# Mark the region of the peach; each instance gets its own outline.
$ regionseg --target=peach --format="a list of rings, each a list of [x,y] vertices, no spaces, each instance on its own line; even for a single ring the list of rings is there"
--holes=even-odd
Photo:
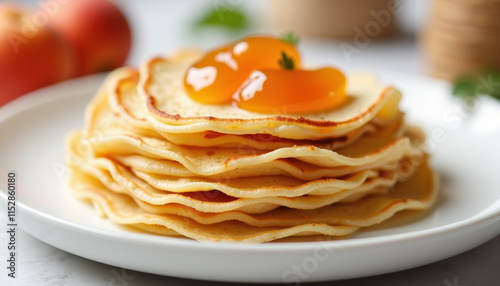
[[[64,39],[53,29],[47,23],[47,18],[37,17],[26,7],[19,4],[4,2],[0,4],[0,106],[13,99],[32,90],[70,78],[74,73],[73,67],[74,61],[72,51]]]
[[[50,18],[51,23],[71,44],[78,58],[77,71],[78,76],[105,71],[111,70],[123,65],[129,53],[131,46],[131,32],[130,27],[124,15],[120,10],[113,2],[106,0],[73,0],[71,1],[65,1],[60,4],[60,11]]]

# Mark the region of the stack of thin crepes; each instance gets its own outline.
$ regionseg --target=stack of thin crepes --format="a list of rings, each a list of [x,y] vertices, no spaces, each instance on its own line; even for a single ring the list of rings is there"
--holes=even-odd
[[[92,202],[99,213],[116,223],[160,234],[186,237],[202,241],[267,242],[293,236],[325,235],[335,237],[346,236],[369,226],[381,223],[400,211],[429,209],[435,201],[437,189],[436,178],[421,147],[424,137],[420,129],[405,124],[403,113],[397,108],[401,95],[395,88],[382,86],[368,75],[348,75],[348,100],[340,107],[327,112],[297,116],[252,113],[227,105],[206,105],[194,102],[183,91],[183,76],[197,56],[188,53],[181,54],[168,58],[155,58],[145,63],[139,71],[131,68],[118,69],[109,75],[87,109],[85,127],[67,137],[68,161],[72,168],[71,189],[78,197]]]

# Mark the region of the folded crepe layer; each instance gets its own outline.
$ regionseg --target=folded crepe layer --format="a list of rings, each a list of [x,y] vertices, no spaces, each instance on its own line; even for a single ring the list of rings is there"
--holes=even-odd
[[[222,151],[212,150],[191,150],[164,142],[151,138],[140,138],[127,135],[117,135],[99,140],[82,141],[82,149],[87,150],[89,156],[139,155],[159,159],[165,159],[177,162],[192,172],[205,176],[224,173],[238,168],[257,167],[262,167],[276,160],[291,158],[310,164],[326,168],[359,167],[370,165],[382,165],[406,157],[419,156],[423,152],[417,147],[413,145],[409,137],[403,137],[395,140],[389,145],[370,154],[360,157],[351,157],[342,155],[336,152],[309,146],[283,148],[266,153],[261,153],[254,150],[226,150]]]
[[[397,184],[392,192],[388,195],[380,195],[370,196],[353,203],[333,205],[310,211],[308,215],[299,210],[279,209],[259,215],[246,215],[239,212],[229,212],[211,215],[201,214],[183,207],[177,209],[179,214],[155,214],[147,212],[138,206],[130,196],[110,191],[94,178],[76,170],[73,174],[72,180],[75,184],[73,190],[78,197],[89,200],[94,204],[99,211],[114,222],[119,224],[133,226],[156,233],[170,233],[174,232],[187,237],[202,241],[223,241],[257,243],[271,241],[286,237],[293,236],[321,234],[335,236],[344,236],[352,233],[364,227],[380,223],[388,219],[398,212],[405,210],[425,210],[432,206],[436,197],[438,180],[425,162],[408,180]]]
[[[192,176],[188,177],[184,176],[168,176],[148,173],[140,171],[133,167],[121,164],[119,160],[115,160],[104,157],[86,157],[81,153],[80,142],[80,134],[77,131],[67,138],[67,160],[71,167],[80,167],[87,165],[107,170],[119,168],[129,169],[129,173],[145,181],[151,185],[170,192],[188,192],[210,190],[214,189],[227,190],[226,194],[238,197],[243,197],[248,196],[252,197],[267,196],[271,194],[290,196],[298,196],[304,194],[303,192],[297,193],[291,192],[290,189],[300,186],[309,185],[318,185],[318,182],[330,182],[328,187],[335,189],[344,189],[358,187],[367,179],[378,175],[378,171],[366,170],[346,176],[338,178],[321,178],[317,180],[302,180],[288,176],[267,174],[255,176],[214,179],[209,177]],[[390,171],[395,171],[398,167],[398,162],[384,165],[381,170]]]
[[[237,168],[226,172],[210,175],[197,174],[191,171],[178,162],[162,159],[151,158],[139,155],[125,155],[123,156],[108,156],[113,160],[135,171],[147,174],[152,176],[161,175],[179,177],[197,177],[202,176],[210,180],[224,180],[247,177],[270,176],[286,176],[305,181],[310,181],[328,177],[336,178],[354,174],[359,172],[377,168],[387,169],[389,164],[397,164],[396,161],[381,165],[377,162],[360,166],[327,168],[310,164],[291,158],[279,159],[260,165]],[[409,160],[417,160],[420,155],[415,155]]]
[[[82,147],[96,155],[135,155],[139,154],[147,157],[170,160],[181,163],[186,168],[195,173],[207,176],[226,172],[238,168],[261,165],[278,159],[293,158],[311,164],[330,168],[335,167],[358,166],[366,165],[376,161],[382,164],[400,158],[404,155],[416,154],[420,152],[417,144],[420,144],[419,132],[406,132],[402,138],[401,133],[405,128],[401,119],[373,134],[367,134],[347,146],[340,148],[335,151],[319,148],[312,145],[281,148],[271,151],[242,148],[235,149],[183,146],[177,145],[160,138],[143,136],[134,133],[115,123],[107,106],[106,94],[97,98],[93,103],[93,108],[87,114],[87,123],[83,132]]]
[[[182,205],[168,205],[158,206],[150,205],[138,200],[135,201],[140,207],[149,212],[160,214],[174,214],[188,217],[200,223],[207,224],[211,224],[229,220],[238,220],[254,226],[264,227],[273,226],[291,226],[308,223],[326,223],[332,225],[347,225],[361,227],[366,227],[373,224],[373,219],[369,219],[360,215],[359,209],[363,209],[365,216],[368,209],[373,213],[378,213],[383,211],[391,200],[410,199],[417,203],[419,209],[423,209],[433,204],[436,198],[437,193],[437,180],[431,172],[426,161],[411,176],[407,178],[410,182],[401,182],[392,189],[390,193],[384,194],[375,194],[353,202],[332,204],[324,207],[310,210],[300,210],[281,207],[265,213],[255,214],[247,214],[236,211],[232,211],[221,213],[204,213]],[[409,185],[413,182],[415,182],[416,178],[422,178],[426,184],[425,188],[417,189],[423,184]]]
[[[134,175],[124,168],[102,157],[90,164],[82,160],[72,172],[84,172],[93,176],[114,192],[127,194],[136,199],[148,204],[159,206],[170,204],[179,204],[188,206],[202,212],[215,212],[219,213],[233,210],[237,210],[247,213],[263,213],[281,206],[300,209],[314,209],[337,202],[357,200],[369,194],[385,192],[401,177],[387,171],[383,177],[370,178],[360,186],[356,188],[339,190],[333,189],[329,195],[305,195],[297,197],[288,197],[272,196],[252,198],[241,198],[227,195],[217,190],[211,190],[174,193],[161,190],[154,187]],[[307,192],[310,186],[306,185],[294,191],[299,192]],[[260,189],[261,194],[267,189]],[[282,191],[287,190],[282,187]]]
[[[238,135],[219,133],[210,131],[197,133],[169,133],[156,130],[149,123],[141,99],[137,93],[137,82],[139,78],[139,73],[132,70],[130,74],[122,74],[122,77],[110,83],[108,90],[108,97],[110,110],[118,117],[118,122],[132,129],[136,134],[155,135],[160,134],[167,140],[175,144],[206,147],[240,148],[244,146],[255,149],[270,150],[298,145],[314,145],[318,147],[333,150],[348,145],[366,133],[372,133],[383,126],[392,123],[391,121],[373,120],[362,126],[354,130],[339,137],[329,138],[312,142],[309,140],[295,140],[276,137],[269,134],[250,134]],[[400,116],[395,116],[397,120]]]
[[[417,159],[403,158],[400,162],[396,162],[382,166],[376,169],[366,170],[338,178],[326,177],[314,180],[307,181],[301,180],[287,176],[275,176],[271,175],[263,176],[245,177],[229,179],[211,180],[204,177],[178,177],[159,175],[154,175],[133,170],[134,175],[156,188],[165,191],[178,193],[200,191],[218,190],[230,196],[241,198],[254,198],[275,196],[288,197],[297,197],[305,195],[316,195],[320,196],[333,194],[344,190],[361,188],[367,182],[383,181],[389,184],[398,179],[408,177],[421,162]]]
[[[231,105],[206,105],[195,102],[185,93],[183,85],[183,78],[187,70],[197,57],[173,57],[168,59],[156,58],[146,62],[140,69],[140,77],[138,91],[143,100],[148,120],[156,131],[171,133],[196,133],[208,131],[213,131],[225,134],[269,134],[280,138],[301,139],[317,139],[341,136],[359,128],[377,117],[384,119],[392,117],[397,111],[397,103],[401,96],[399,91],[391,87],[385,87],[372,77],[367,75],[349,76],[347,89],[348,101],[340,108],[326,112],[303,115],[276,115],[255,113],[236,108]]]

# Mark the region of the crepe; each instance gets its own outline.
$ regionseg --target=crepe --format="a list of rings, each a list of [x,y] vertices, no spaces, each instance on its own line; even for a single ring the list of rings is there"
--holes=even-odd
[[[164,177],[160,178],[137,172],[133,172],[106,158],[81,158],[77,152],[78,147],[68,144],[74,148],[70,152],[78,164],[71,165],[91,174],[115,192],[126,193],[140,200],[153,205],[176,204],[186,205],[205,212],[224,212],[230,210],[239,210],[250,213],[265,212],[280,206],[286,206],[290,208],[311,209],[341,201],[352,201],[372,193],[385,191],[402,177],[408,176],[414,168],[402,168],[398,165],[389,167],[385,169],[365,171],[343,179],[327,178],[310,181],[293,180],[289,177],[279,176],[267,176],[240,178],[222,181],[212,181],[202,178]],[[216,190],[222,194],[210,197],[211,190]],[[74,135],[72,142],[78,144],[78,134]],[[416,166],[415,162],[409,166]]]
[[[160,134],[168,141],[178,145],[186,145],[208,147],[216,146],[226,148],[240,148],[244,146],[255,149],[273,150],[278,148],[313,144],[318,147],[333,150],[350,144],[366,133],[372,133],[376,131],[377,127],[380,128],[400,119],[401,115],[397,114],[388,119],[375,118],[368,123],[352,131],[337,137],[328,137],[320,141],[302,140],[294,140],[277,137],[267,133],[236,135],[209,131],[194,133],[175,133],[163,132],[155,129],[148,121],[147,113],[143,107],[141,99],[137,92],[137,86],[139,78],[139,72],[130,69],[128,73],[122,73],[117,80],[112,83],[108,90],[108,102],[110,110],[116,114],[121,119],[116,121],[122,124],[126,127],[131,128],[135,133],[147,135],[153,135]]]
[[[301,139],[318,139],[341,136],[359,128],[377,117],[386,120],[398,114],[397,104],[402,96],[396,88],[382,86],[379,82],[369,75],[358,75],[349,77],[347,90],[349,101],[341,108],[333,111],[299,116],[285,115],[273,115],[248,112],[229,105],[205,105],[194,102],[185,93],[182,83],[185,72],[196,57],[173,57],[169,59],[155,58],[145,63],[141,68],[141,74],[138,90],[139,94],[143,99],[148,120],[156,130],[169,133],[196,133],[208,131],[213,131],[226,134],[269,134],[280,138]]]
[[[322,234],[332,236],[343,236],[353,233],[361,228],[380,223],[389,218],[399,211],[428,209],[435,202],[437,191],[437,178],[424,162],[414,175],[404,182],[397,184],[392,192],[388,195],[377,195],[369,197],[357,202],[339,205],[333,205],[310,211],[303,211],[287,209],[279,209],[260,215],[250,215],[239,212],[230,212],[215,214],[206,214],[197,212],[185,207],[174,207],[169,210],[163,208],[162,212],[171,212],[176,214],[157,214],[146,211],[137,205],[135,201],[129,196],[112,192],[94,178],[78,171],[74,172],[72,179],[74,193],[80,198],[91,201],[101,213],[116,223],[140,228],[155,233],[170,234],[174,233],[202,241],[222,241],[256,243],[271,241],[290,236],[298,236]]]
[[[308,163],[324,167],[357,166],[367,165],[375,162],[382,164],[396,160],[406,155],[410,156],[417,155],[421,152],[418,146],[422,139],[414,132],[401,137],[401,132],[404,127],[401,120],[397,121],[376,133],[363,136],[351,144],[334,152],[328,149],[319,148],[313,145],[296,146],[277,149],[270,151],[245,148],[229,149],[200,148],[177,145],[165,140],[154,137],[149,137],[134,133],[120,125],[116,123],[107,100],[107,94],[103,93],[95,99],[87,113],[87,125],[84,131],[85,143],[91,147],[82,146],[82,148],[91,149],[94,154],[119,155],[140,154],[151,158],[166,159],[180,163],[192,172],[202,175],[212,175],[250,166],[261,166],[279,159],[292,158]]]
[[[429,166],[429,159],[422,149],[425,136],[421,129],[406,123],[404,114],[398,106],[402,94],[393,87],[384,85],[368,74],[352,74],[347,76],[347,100],[327,112],[300,114],[268,114],[249,112],[230,104],[203,104],[192,100],[184,91],[183,78],[186,71],[201,54],[197,53],[182,53],[166,58],[157,58],[147,61],[138,69],[127,67],[115,70],[108,76],[86,109],[84,126],[68,135],[66,142],[68,164],[71,169],[70,189],[79,198],[92,202],[98,213],[116,223],[163,235],[185,237],[202,241],[222,241],[260,243],[293,236],[325,235],[330,236],[348,236],[368,226],[382,223],[398,212],[406,210],[429,210],[434,203],[438,192],[438,179]]]

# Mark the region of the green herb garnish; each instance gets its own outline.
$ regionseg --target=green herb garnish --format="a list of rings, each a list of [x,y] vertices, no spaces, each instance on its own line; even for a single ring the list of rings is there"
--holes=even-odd
[[[482,72],[476,75],[467,75],[459,77],[454,83],[453,88],[453,95],[461,98],[465,100],[469,105],[473,105],[474,102],[477,97],[485,95],[490,96],[499,100],[500,100],[500,70],[487,69]]]
[[[294,62],[292,58],[287,56],[285,52],[283,50],[282,52],[282,58],[278,61],[281,68],[287,70],[293,70],[294,68]]]
[[[288,32],[288,33],[282,35],[280,39],[284,42],[285,42],[289,43],[293,45],[297,45],[300,39],[297,35],[292,32]]]
[[[212,27],[217,27],[236,32],[241,31],[249,27],[249,23],[248,17],[244,11],[235,5],[231,5],[224,3],[219,3],[215,4],[203,15],[194,23],[195,28]]]

